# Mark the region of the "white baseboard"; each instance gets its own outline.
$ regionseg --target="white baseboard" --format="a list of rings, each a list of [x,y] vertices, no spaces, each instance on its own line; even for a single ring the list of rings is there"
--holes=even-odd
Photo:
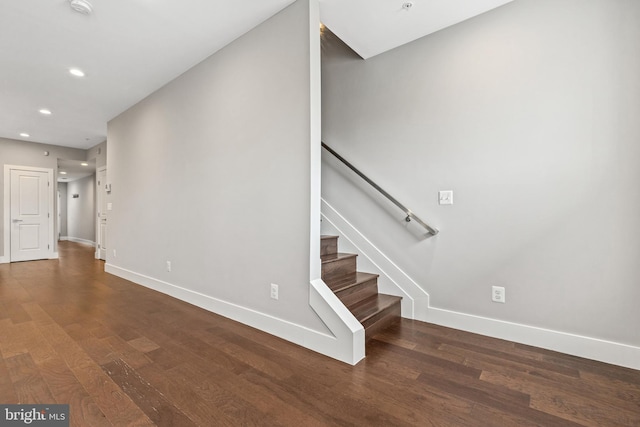
[[[4,256],[0,256],[0,264],[10,263],[9,262],[9,261],[8,257]]]
[[[589,337],[541,328],[478,316],[431,307],[429,307],[427,322],[479,334],[560,352],[629,368],[640,370],[640,347]]]
[[[357,345],[347,348],[340,344],[345,342],[330,334],[314,330],[255,310],[222,300],[144,275],[108,263],[104,265],[106,272],[189,303],[204,309],[263,331],[317,352],[342,361],[346,363],[354,364],[362,358],[357,350]],[[315,289],[312,285],[312,298],[317,302],[316,307],[323,305],[313,297]],[[362,350],[364,354],[364,334],[362,330]],[[352,339],[346,343],[352,345]]]
[[[625,367],[640,370],[640,347],[584,336],[515,323],[437,308],[430,305],[429,295],[413,280],[387,257],[380,249],[375,246],[327,202],[322,199],[322,216],[339,235],[349,241],[359,255],[378,268],[375,272],[381,274],[380,281],[388,286],[396,286],[395,292],[386,291],[410,300],[411,308],[403,304],[401,316],[470,332],[538,347]]]
[[[85,239],[68,236],[64,236],[59,239],[61,240],[70,241],[83,244],[89,245],[95,247],[96,245],[94,241],[92,241]]]

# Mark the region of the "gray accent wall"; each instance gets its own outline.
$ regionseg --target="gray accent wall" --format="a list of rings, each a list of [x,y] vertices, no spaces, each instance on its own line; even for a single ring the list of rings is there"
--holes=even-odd
[[[95,242],[96,215],[95,190],[96,190],[95,175],[90,176],[67,183],[67,237],[71,240],[75,240],[79,239],[88,242]],[[78,195],[77,199],[74,195]]]
[[[430,304],[441,309],[632,345],[640,346],[640,310],[640,190],[640,2],[600,0],[519,0],[364,62],[331,34],[323,43],[323,140],[402,202],[442,231],[430,239],[414,224],[405,224],[404,215],[323,153],[323,197],[430,295]],[[506,287],[506,305],[491,302],[491,285]],[[454,206],[438,205],[438,190],[454,190]]]
[[[255,313],[314,330],[325,331],[325,327],[309,306],[310,252],[311,122],[310,43],[309,2],[305,0],[293,4],[109,122],[108,127],[108,181],[111,185],[109,201],[107,268],[173,289]],[[269,297],[271,283],[279,285],[279,301]],[[171,261],[171,272],[167,271],[166,262]]]

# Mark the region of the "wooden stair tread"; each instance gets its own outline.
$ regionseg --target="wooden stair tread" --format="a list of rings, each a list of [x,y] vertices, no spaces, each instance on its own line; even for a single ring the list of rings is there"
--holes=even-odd
[[[325,264],[327,263],[334,262],[349,258],[353,258],[357,257],[357,254],[345,253],[334,253],[336,254],[322,255],[321,258],[321,262]]]
[[[380,276],[376,274],[362,272],[356,272],[355,275],[351,274],[345,275],[325,282],[333,292],[336,293],[346,290],[352,287],[357,286],[367,281],[378,278]]]
[[[382,294],[377,294],[366,299],[350,307],[350,310],[354,316],[360,323],[364,323],[375,315],[400,302],[402,298],[397,296]]]

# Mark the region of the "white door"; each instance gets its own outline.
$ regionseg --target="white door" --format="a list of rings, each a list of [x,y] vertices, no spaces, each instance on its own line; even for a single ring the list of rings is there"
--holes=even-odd
[[[50,254],[49,205],[49,176],[48,172],[20,170],[12,169],[10,176],[10,216],[11,220],[10,227],[11,253],[10,262],[44,259],[48,259]]]
[[[106,260],[106,252],[107,248],[106,237],[107,217],[106,186],[106,168],[102,168],[97,171],[96,183],[97,189],[96,187],[97,219],[97,245],[96,258]]]

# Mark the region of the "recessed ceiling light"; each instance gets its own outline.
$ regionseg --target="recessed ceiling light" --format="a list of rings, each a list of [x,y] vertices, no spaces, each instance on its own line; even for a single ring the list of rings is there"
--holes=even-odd
[[[50,115],[53,113],[50,110],[46,109],[40,109],[39,112],[44,115]]]
[[[80,166],[88,166],[88,163],[84,162],[80,164],[82,165]]]
[[[85,74],[81,69],[75,68],[70,68],[69,71],[70,74],[77,77],[84,77],[85,75]]]
[[[27,138],[31,136],[27,133],[20,133],[20,136],[23,137]]]
[[[65,175],[68,173],[64,171],[60,171],[60,174]]]

